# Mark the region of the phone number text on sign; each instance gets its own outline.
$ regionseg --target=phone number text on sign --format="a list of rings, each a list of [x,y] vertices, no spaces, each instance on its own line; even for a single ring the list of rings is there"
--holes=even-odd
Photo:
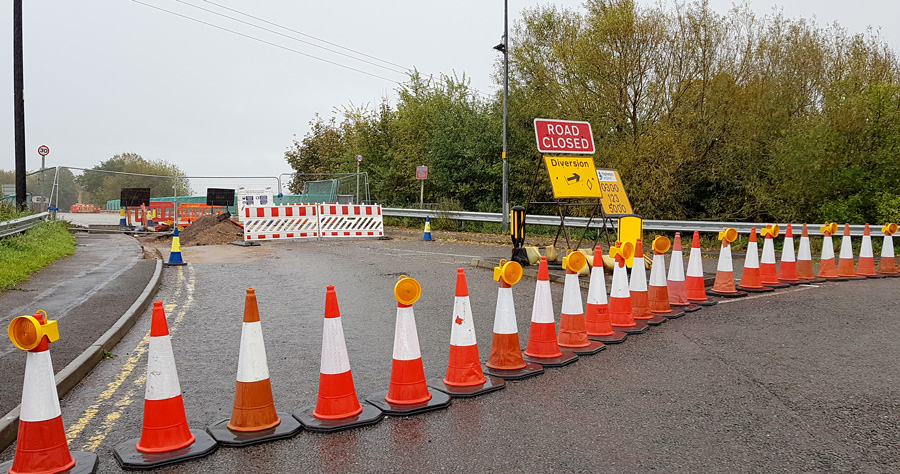
[[[632,208],[620,176],[617,170],[611,169],[598,169],[597,173],[600,184],[601,200],[604,211],[606,215],[628,215],[633,214]]]

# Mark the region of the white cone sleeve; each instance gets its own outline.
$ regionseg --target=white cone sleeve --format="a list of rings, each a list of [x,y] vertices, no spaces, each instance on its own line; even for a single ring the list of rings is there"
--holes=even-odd
[[[665,258],[664,254],[654,254],[650,277],[650,286],[661,287],[666,287],[667,285],[666,277]]]
[[[840,252],[840,259],[853,259],[852,242],[850,236],[843,236],[842,240]]]
[[[575,315],[583,314],[584,313],[580,288],[579,278],[577,274],[568,274],[567,272],[564,287],[564,291],[562,305],[562,314]]]
[[[759,261],[758,246],[757,242],[749,242],[747,248],[745,260],[745,264],[744,268],[759,268]]]
[[[867,257],[872,258],[874,257],[872,244],[871,240],[871,236],[863,236],[860,253],[860,257],[863,258]]]
[[[61,413],[52,364],[49,350],[38,352],[28,352],[26,356],[26,363],[20,415],[20,420],[28,422],[39,422],[48,420],[58,417]]]
[[[500,287],[498,293],[498,297],[495,314],[493,333],[498,334],[518,334],[512,288],[508,288]]]
[[[265,349],[260,322],[255,320],[255,322],[243,323],[240,346],[237,375],[236,379],[240,382],[257,382],[269,378]]]
[[[698,277],[703,277],[703,271],[701,251],[699,248],[693,248],[692,246],[687,269],[687,276]]]
[[[145,395],[145,400],[165,400],[181,395],[181,393],[170,335],[151,337],[149,343],[149,353],[147,374],[146,378]]]
[[[791,237],[786,237],[784,241],[782,253],[782,262],[796,262],[795,256],[793,238]]]
[[[892,235],[885,235],[881,254],[882,258],[894,258],[895,255],[892,240]]]
[[[775,264],[776,260],[774,246],[774,239],[766,238],[764,242],[762,254],[761,263],[766,264]]]
[[[648,291],[646,270],[643,262],[643,258],[636,258],[632,268],[631,277],[629,288],[630,292],[639,291]]]
[[[414,360],[420,358],[421,355],[414,314],[412,306],[407,307],[398,307],[395,330],[395,335],[393,351],[393,359],[398,360]]]
[[[833,246],[833,241],[832,236],[829,235],[824,237],[823,242],[822,252],[821,259],[823,260],[834,259],[835,257]]]
[[[668,274],[668,281],[685,281],[684,264],[682,251],[678,250],[672,252]]]
[[[723,242],[722,248],[721,246],[719,261],[718,259],[717,271],[729,272],[733,272],[733,266],[731,249],[730,245],[725,246]]]
[[[476,345],[476,337],[469,296],[460,297],[455,297],[453,316],[451,327],[451,333],[450,344],[454,346],[471,346]]]
[[[554,313],[549,281],[543,280],[537,280],[536,287],[533,303],[532,322],[537,323],[555,323]]]
[[[800,261],[806,261],[811,260],[811,253],[810,249],[809,238],[801,236],[800,241],[797,260]]]
[[[323,338],[321,354],[320,371],[321,374],[340,374],[345,373],[351,370],[340,316],[334,318],[324,318]]]
[[[608,304],[606,285],[604,270],[602,265],[592,267],[587,300],[587,304]]]

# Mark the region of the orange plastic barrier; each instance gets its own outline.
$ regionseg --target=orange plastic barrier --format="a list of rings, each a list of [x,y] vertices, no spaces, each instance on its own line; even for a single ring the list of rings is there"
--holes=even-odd
[[[189,225],[194,221],[205,215],[218,214],[223,212],[223,206],[210,206],[200,203],[183,203],[178,207],[179,225]]]

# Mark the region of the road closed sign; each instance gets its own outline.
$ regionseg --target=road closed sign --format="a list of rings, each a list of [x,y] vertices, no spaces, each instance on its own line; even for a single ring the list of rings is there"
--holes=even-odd
[[[597,174],[603,211],[608,216],[613,216],[632,215],[633,211],[626,193],[620,176],[618,170],[614,169],[598,169]]]
[[[591,127],[588,122],[544,119],[536,118],[534,122],[538,150],[542,153],[577,154],[594,154],[595,148]]]
[[[543,156],[549,174],[555,198],[597,198],[601,197],[600,187],[593,157],[573,156]]]

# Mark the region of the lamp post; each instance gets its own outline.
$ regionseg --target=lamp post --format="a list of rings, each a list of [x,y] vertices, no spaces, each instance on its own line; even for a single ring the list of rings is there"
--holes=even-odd
[[[508,88],[509,84],[508,65],[508,0],[504,0],[504,29],[503,42],[492,48],[504,54],[504,90],[503,113],[503,140],[502,163],[502,217],[501,224],[503,233],[509,232],[509,213],[508,190],[508,172],[507,149],[508,111]]]

